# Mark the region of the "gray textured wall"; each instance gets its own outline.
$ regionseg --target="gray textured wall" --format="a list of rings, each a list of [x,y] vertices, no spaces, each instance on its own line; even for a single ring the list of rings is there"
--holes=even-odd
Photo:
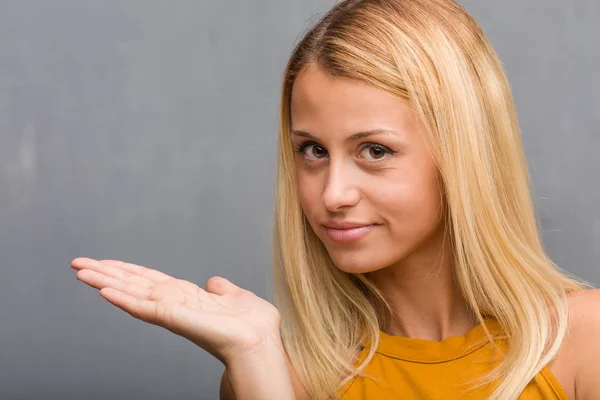
[[[0,2],[0,252],[2,259],[0,286],[0,399],[217,399],[222,364],[189,342],[165,330],[134,319],[102,299],[97,291],[77,281],[68,261],[79,256],[122,259],[154,268],[203,286],[209,277],[219,274],[266,298],[270,298],[270,233],[280,76],[292,45],[313,17],[333,4],[333,0],[234,0],[226,2],[194,0],[17,0]],[[596,0],[510,0],[496,1],[466,0],[462,3],[483,26],[505,65],[515,95],[547,248],[558,264],[598,285],[600,281],[600,185],[600,80],[596,72],[599,63],[600,3]]]

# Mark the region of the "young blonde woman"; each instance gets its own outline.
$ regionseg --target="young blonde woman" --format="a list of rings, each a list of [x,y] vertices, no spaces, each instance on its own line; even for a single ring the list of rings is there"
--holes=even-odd
[[[276,307],[221,277],[209,278],[205,291],[192,283],[122,261],[77,258],[71,262],[78,279],[98,289],[104,298],[135,317],[184,336],[222,361],[226,367],[221,386],[222,399],[524,399],[600,399],[600,292],[568,274],[550,261],[541,244],[513,99],[500,61],[477,23],[461,7],[449,0],[357,0],[340,2],[310,29],[294,50],[284,74],[275,207],[274,252]]]

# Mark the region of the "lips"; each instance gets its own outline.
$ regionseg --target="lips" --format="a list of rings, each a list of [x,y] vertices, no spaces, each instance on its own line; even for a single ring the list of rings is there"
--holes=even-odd
[[[341,242],[345,243],[357,241],[363,238],[374,229],[378,225],[374,224],[366,225],[360,225],[347,223],[345,224],[338,224],[335,226],[345,226],[350,228],[340,229],[325,225],[326,231],[330,239],[337,242]]]
[[[348,221],[337,221],[331,220],[324,223],[323,224],[323,225],[328,228],[339,229],[345,230],[343,229],[350,229],[363,227],[373,225],[375,224],[368,223],[364,223]]]

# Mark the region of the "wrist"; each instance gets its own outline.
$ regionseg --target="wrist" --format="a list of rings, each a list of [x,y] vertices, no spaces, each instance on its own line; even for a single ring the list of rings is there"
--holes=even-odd
[[[237,400],[291,400],[295,399],[291,377],[288,369],[287,360],[283,347],[275,343],[269,343],[256,348],[228,361],[226,365],[229,382]]]
[[[224,355],[223,360],[224,364],[228,366],[233,363],[246,363],[259,362],[273,358],[278,358],[281,354],[285,355],[285,351],[280,336],[269,335],[265,335],[249,341],[235,345]]]

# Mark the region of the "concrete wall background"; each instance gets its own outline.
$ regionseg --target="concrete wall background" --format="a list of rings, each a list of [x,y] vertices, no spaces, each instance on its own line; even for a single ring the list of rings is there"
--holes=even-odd
[[[333,5],[332,0],[259,0],[249,1],[73,0],[1,0],[0,7],[0,251],[2,257],[0,287],[0,399],[217,399],[222,363],[189,342],[165,330],[138,321],[103,300],[96,291],[77,281],[68,263],[77,256],[120,259],[147,266],[202,285],[213,275],[222,275],[265,298],[270,298],[270,235],[280,77],[292,46],[310,20]],[[600,24],[600,4],[595,0],[466,1],[461,2],[483,26],[505,65],[516,99],[547,248],[557,264],[597,284],[600,280],[600,180],[600,80],[598,76]]]

